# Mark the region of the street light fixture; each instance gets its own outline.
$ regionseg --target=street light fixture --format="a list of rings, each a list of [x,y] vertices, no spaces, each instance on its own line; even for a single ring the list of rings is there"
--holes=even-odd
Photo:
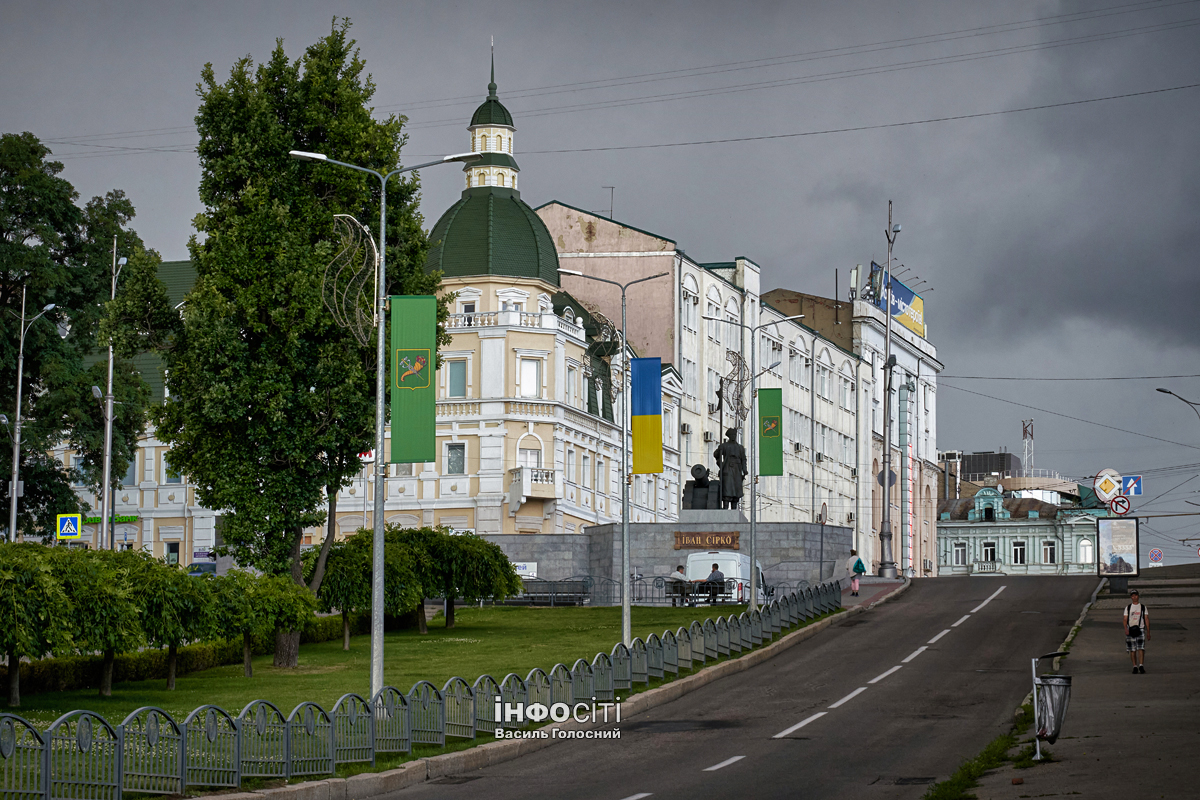
[[[629,486],[632,477],[629,472],[628,439],[629,394],[627,390],[630,368],[626,360],[626,292],[630,286],[670,275],[665,272],[631,281],[625,284],[583,273],[579,271],[559,268],[559,273],[613,285],[621,289],[622,406],[621,410],[622,496],[622,640],[626,647],[632,646],[631,613],[631,575],[629,529]]]
[[[17,388],[13,446],[12,471],[12,479],[10,487],[10,497],[11,501],[9,525],[6,537],[9,542],[16,541],[16,524],[18,509],[18,500],[21,484],[19,480],[20,452],[22,419],[21,418],[23,369],[23,348],[25,336],[32,324],[57,306],[53,303],[47,304],[40,313],[25,324],[25,307],[26,289],[22,286],[22,305],[20,327],[19,354],[17,372]]]
[[[888,226],[885,230],[888,246],[887,272],[884,277],[887,291],[887,304],[884,310],[885,322],[884,384],[884,417],[883,476],[882,480],[883,496],[880,536],[880,577],[895,578],[898,574],[893,555],[893,539],[890,510],[891,468],[891,372],[895,364],[891,351],[892,285],[892,253],[894,244],[901,230],[900,224],[892,224],[892,201],[888,202]]]
[[[748,437],[750,441],[750,552],[750,598],[748,608],[752,613],[757,607],[758,573],[755,554],[756,549],[757,497],[758,465],[756,455],[759,427],[757,411],[757,380],[762,374],[779,366],[782,362],[778,360],[761,372],[757,372],[757,345],[758,331],[765,327],[776,325],[781,322],[802,319],[804,314],[789,316],[752,326],[739,322],[714,316],[702,315],[703,319],[730,324],[749,331],[751,336],[750,350],[751,354],[751,425],[747,427]]]
[[[109,550],[115,550],[115,516],[114,509],[110,507],[110,500],[115,503],[115,490],[111,486],[113,419],[113,367],[114,355],[111,337],[108,350],[107,380],[104,401],[105,432],[102,483],[104,502],[98,546],[107,540]],[[123,257],[118,260],[116,256],[117,237],[114,235],[113,243],[110,300],[115,300],[116,283],[127,259]],[[110,515],[113,519],[113,524],[109,523]],[[93,394],[98,387],[93,387]]]
[[[1173,396],[1190,406],[1200,419],[1200,403],[1190,401],[1176,394],[1171,390],[1163,388],[1157,388],[1156,391]]]
[[[385,346],[384,297],[386,289],[386,188],[388,180],[395,175],[444,163],[470,163],[483,158],[481,153],[463,153],[448,155],[438,160],[396,169],[386,173],[333,159],[323,154],[293,150],[288,155],[299,161],[327,163],[373,175],[379,179],[381,187],[380,204],[380,220],[377,253],[379,267],[373,302],[377,331],[376,410],[375,439],[375,486],[372,555],[372,599],[370,685],[371,697],[375,696],[383,687],[384,581],[384,495],[381,489],[383,485],[386,359]]]

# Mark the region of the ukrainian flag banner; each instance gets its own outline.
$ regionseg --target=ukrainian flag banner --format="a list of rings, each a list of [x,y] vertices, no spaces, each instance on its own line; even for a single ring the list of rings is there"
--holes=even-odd
[[[632,474],[663,473],[661,358],[639,358],[631,360],[632,464]]]
[[[758,405],[760,425],[759,450],[759,476],[783,476],[782,417],[782,389],[758,389]]]
[[[436,462],[437,458],[435,419],[436,407],[434,376],[436,360],[437,301],[435,296],[391,296],[389,300],[391,315],[391,388],[391,436],[390,463]]]

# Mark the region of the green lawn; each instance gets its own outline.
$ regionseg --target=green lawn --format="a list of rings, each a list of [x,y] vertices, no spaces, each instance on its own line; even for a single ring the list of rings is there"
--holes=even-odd
[[[498,681],[511,671],[523,677],[535,666],[548,670],[559,661],[570,667],[577,658],[592,659],[598,651],[609,652],[620,637],[620,608],[539,608],[503,607],[458,608],[455,628],[447,631],[440,616],[430,624],[428,636],[411,631],[388,633],[385,638],[385,682],[407,692],[416,681],[426,679],[440,688],[447,679],[457,675],[472,683],[480,674],[491,673]],[[212,703],[235,714],[250,701],[261,698],[271,701],[287,715],[300,701],[311,700],[330,710],[342,694],[355,691],[365,696],[369,687],[369,636],[352,637],[350,651],[343,651],[341,640],[301,646],[299,669],[273,669],[270,656],[254,658],[254,678],[244,678],[241,663],[179,676],[175,692],[165,691],[165,680],[117,683],[111,698],[99,698],[95,690],[27,695],[20,709],[12,709],[43,729],[64,712],[84,708],[102,715],[114,725],[139,706],[160,706],[180,721],[196,706]],[[743,612],[744,606],[724,606],[712,609],[638,607],[633,610],[633,635],[642,637],[688,625],[693,620]]]

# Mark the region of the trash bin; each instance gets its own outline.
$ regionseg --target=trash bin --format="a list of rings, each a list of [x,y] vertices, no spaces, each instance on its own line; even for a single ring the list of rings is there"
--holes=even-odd
[[[1045,675],[1038,678],[1037,705],[1037,738],[1053,744],[1059,736],[1069,702],[1071,689],[1071,677],[1063,675]]]

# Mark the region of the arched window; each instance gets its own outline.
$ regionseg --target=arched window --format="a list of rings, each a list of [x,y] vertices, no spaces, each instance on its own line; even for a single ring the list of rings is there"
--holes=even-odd
[[[1079,541],[1078,548],[1078,559],[1080,563],[1087,564],[1094,563],[1094,550],[1092,540],[1085,538]]]
[[[506,179],[504,174],[500,173],[498,177],[499,182],[498,185],[502,187],[506,186]]]
[[[509,154],[513,153],[512,152],[513,144],[512,136],[511,133],[507,140],[507,149]]]

